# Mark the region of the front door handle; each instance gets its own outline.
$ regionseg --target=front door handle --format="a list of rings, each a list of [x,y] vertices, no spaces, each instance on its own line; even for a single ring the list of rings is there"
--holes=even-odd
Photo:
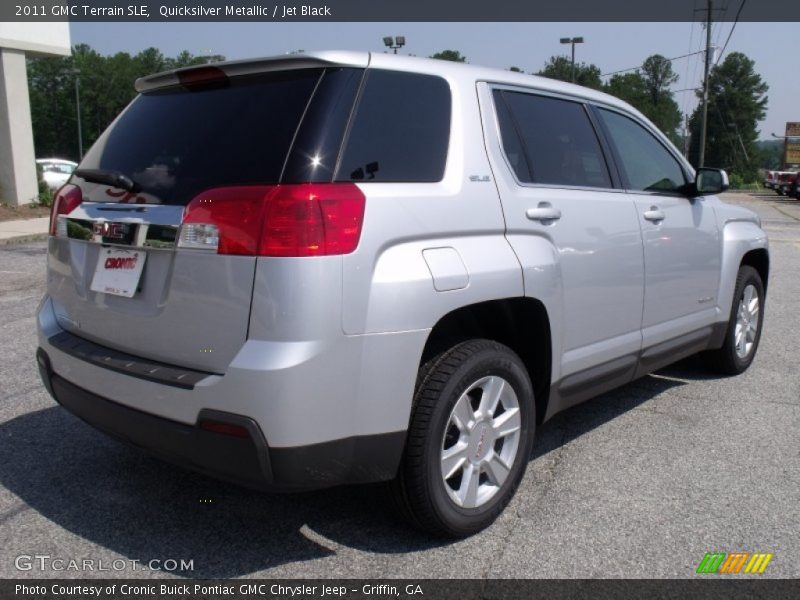
[[[649,210],[645,211],[643,214],[644,219],[653,222],[659,222],[665,220],[665,213],[660,209],[656,206],[651,206]]]
[[[544,222],[547,221],[554,221],[561,218],[561,213],[560,209],[553,207],[548,203],[540,203],[538,207],[527,209],[526,214],[527,218],[531,220]]]

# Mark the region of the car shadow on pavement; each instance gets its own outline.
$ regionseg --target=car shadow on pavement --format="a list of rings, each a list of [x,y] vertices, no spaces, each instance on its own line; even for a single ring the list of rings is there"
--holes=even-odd
[[[25,504],[59,527],[122,556],[144,564],[153,559],[193,560],[194,570],[173,572],[185,577],[216,578],[244,576],[272,567],[334,555],[340,546],[375,553],[416,552],[449,543],[409,529],[393,515],[384,485],[356,486],[292,495],[267,494],[216,481],[162,462],[104,436],[57,406],[23,415],[0,425],[0,482]],[[539,429],[534,454],[535,458],[590,431],[683,382],[671,377],[648,377],[558,415]],[[16,506],[0,517],[0,527],[14,529],[14,519],[25,511]],[[686,378],[685,365],[672,368]]]
[[[625,413],[638,407],[651,400],[656,396],[673,388],[685,385],[685,381],[701,381],[719,379],[721,375],[710,373],[704,365],[700,356],[695,355],[680,361],[655,373],[636,380],[624,386],[606,393],[563,411],[538,428],[531,460],[534,460],[562,446]]]
[[[267,494],[212,479],[160,461],[139,450],[106,437],[56,405],[0,424],[0,483],[31,508],[64,530],[142,564],[154,559],[193,560],[194,570],[172,574],[196,578],[224,578],[242,576],[280,565],[322,558],[336,553],[338,544],[378,552],[403,552],[427,549],[444,543],[408,529],[385,508],[388,499],[382,485],[344,487],[292,495]],[[20,508],[15,507],[0,516],[0,527],[12,530]],[[75,544],[78,556],[86,556],[85,543]],[[77,572],[63,572],[64,576],[76,576]],[[103,560],[108,564],[119,555]],[[24,550],[33,555],[36,547]]]

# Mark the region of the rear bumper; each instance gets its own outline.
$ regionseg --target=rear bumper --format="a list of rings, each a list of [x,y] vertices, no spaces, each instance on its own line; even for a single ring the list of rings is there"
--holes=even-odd
[[[171,461],[214,476],[255,487],[289,491],[393,479],[402,456],[419,358],[427,336],[426,330],[356,336],[338,335],[304,341],[271,341],[248,339],[223,374],[209,374],[130,355],[87,339],[61,327],[51,298],[45,295],[37,314],[40,366],[45,385],[60,404],[94,426]],[[240,418],[253,425],[248,444],[221,442],[198,425],[210,411],[236,425]]]
[[[39,371],[46,388],[60,405],[92,426],[115,438],[141,448],[162,459],[213,477],[258,489],[274,491],[296,491],[322,488],[351,483],[362,483],[386,480],[394,477],[405,440],[405,433],[401,432],[355,437],[293,448],[270,448],[258,424],[250,417],[208,409],[201,410],[195,425],[189,425],[133,409],[87,391],[54,373],[47,353],[41,348],[36,352]],[[204,429],[199,424],[205,421],[234,425],[247,431],[247,436],[230,435]]]

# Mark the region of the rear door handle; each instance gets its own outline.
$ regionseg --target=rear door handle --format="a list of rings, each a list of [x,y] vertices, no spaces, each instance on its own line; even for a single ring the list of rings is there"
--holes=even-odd
[[[536,208],[527,208],[526,215],[528,219],[536,221],[554,221],[561,218],[561,213],[560,209],[553,207],[546,203],[542,203]]]
[[[649,210],[645,211],[643,214],[644,219],[653,222],[657,222],[661,221],[665,219],[665,213],[660,209],[656,206],[651,206]]]

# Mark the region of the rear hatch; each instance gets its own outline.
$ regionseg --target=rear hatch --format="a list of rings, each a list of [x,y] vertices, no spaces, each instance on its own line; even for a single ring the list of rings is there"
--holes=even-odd
[[[294,62],[286,58],[243,67],[241,63],[206,66],[148,78],[136,84],[142,92],[98,139],[54,203],[48,261],[48,288],[60,326],[76,335],[116,350],[162,362],[222,374],[246,339],[257,256],[265,241],[260,238],[265,208],[275,191],[300,182],[330,182],[344,131],[364,69],[357,66],[344,67],[309,58]]]

